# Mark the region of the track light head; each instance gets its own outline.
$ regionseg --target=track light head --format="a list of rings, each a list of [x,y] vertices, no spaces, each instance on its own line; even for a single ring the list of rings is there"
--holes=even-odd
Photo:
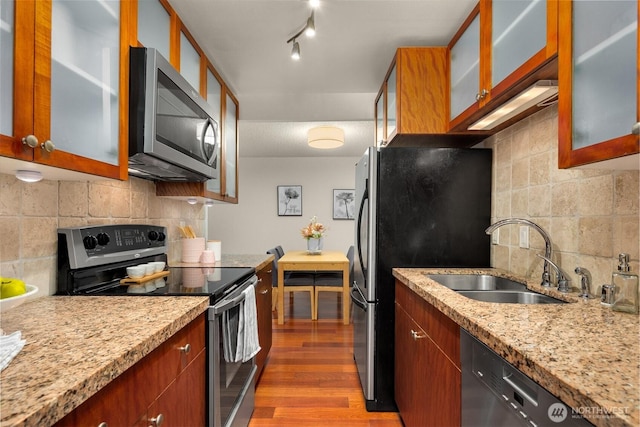
[[[295,60],[299,60],[300,58],[300,48],[298,43],[294,38],[293,43],[293,45],[291,54],[291,58]]]
[[[311,15],[308,19],[305,28],[305,32],[306,36],[310,37],[314,37],[316,32],[315,29],[314,14],[313,11]]]

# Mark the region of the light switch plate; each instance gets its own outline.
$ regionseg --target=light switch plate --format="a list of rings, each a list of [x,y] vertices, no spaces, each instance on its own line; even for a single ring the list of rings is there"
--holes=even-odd
[[[520,226],[519,231],[519,247],[528,249],[529,247],[529,231],[527,226]]]

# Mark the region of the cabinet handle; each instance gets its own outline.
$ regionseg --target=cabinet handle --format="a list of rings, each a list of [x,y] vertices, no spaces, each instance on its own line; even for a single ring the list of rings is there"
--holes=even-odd
[[[263,295],[264,295],[268,293],[269,291],[268,287],[267,289],[264,290],[259,293]]]
[[[153,427],[158,427],[163,423],[164,419],[163,415],[160,412],[155,418],[151,418],[147,420],[152,424]]]
[[[476,101],[479,101],[485,98],[489,93],[490,92],[485,89],[482,89],[482,91],[480,93],[476,94]]]
[[[639,135],[640,133],[640,122],[636,123],[632,126],[632,134],[637,135]]]
[[[189,353],[191,348],[189,343],[188,342],[185,346],[179,347],[178,348],[180,351],[186,353],[184,354],[188,354]]]
[[[56,148],[54,144],[51,140],[46,140],[45,142],[41,144],[41,148],[47,152],[50,153],[56,150],[54,149]]]
[[[411,334],[414,341],[420,339],[425,338],[426,335],[420,334],[420,333],[413,330],[411,330]]]
[[[38,146],[38,140],[36,136],[32,135],[26,135],[28,136],[22,138],[22,140],[23,144],[29,146],[30,148],[34,148]]]

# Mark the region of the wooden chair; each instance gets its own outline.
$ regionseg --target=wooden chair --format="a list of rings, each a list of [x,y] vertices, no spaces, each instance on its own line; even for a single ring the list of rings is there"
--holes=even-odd
[[[314,293],[315,305],[312,311],[312,320],[317,320],[318,306],[319,292],[327,291],[328,292],[336,292],[340,293],[343,292],[343,277],[342,272],[316,272],[314,280]],[[347,257],[349,260],[349,274],[351,275],[353,270],[354,256],[354,246],[350,246],[347,252]],[[341,302],[344,304],[349,303],[346,301]]]
[[[316,306],[315,302],[314,283],[314,274],[294,272],[285,272],[283,292],[290,292],[290,302],[293,303],[293,292],[300,292],[302,291],[309,292],[310,298],[310,303],[312,319],[313,319],[314,310]],[[276,248],[274,248],[267,251],[268,254],[273,254],[275,257],[273,262],[272,281],[273,290],[272,297],[272,310],[276,310],[278,286],[278,261],[281,257]]]

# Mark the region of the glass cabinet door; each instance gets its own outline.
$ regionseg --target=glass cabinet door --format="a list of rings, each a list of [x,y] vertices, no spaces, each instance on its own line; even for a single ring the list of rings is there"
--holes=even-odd
[[[225,182],[225,197],[233,198],[237,198],[237,129],[238,107],[237,102],[228,93],[226,96],[226,103],[223,138],[224,138],[224,156],[225,166],[224,170]]]
[[[181,32],[180,41],[180,72],[199,94],[200,91],[200,55],[196,49],[185,34],[184,32]]]
[[[50,138],[55,145],[55,149],[114,165],[118,165],[119,119],[120,32],[120,2],[116,0],[84,1],[65,0],[52,0],[50,65],[51,69],[50,100]],[[48,130],[43,129],[36,134],[49,134]],[[36,84],[36,100],[40,96]]]
[[[14,14],[15,8],[15,4],[13,0],[2,0],[0,11],[0,56],[2,60],[0,64],[0,135],[10,136],[14,135],[14,123],[13,104],[14,94],[13,90],[14,86],[14,56],[15,18]]]
[[[496,85],[509,75],[547,45],[547,0],[492,0],[492,87]]]
[[[159,0],[138,0],[138,32],[137,36],[140,43],[146,47],[155,48],[165,59],[170,60],[170,15]]]
[[[578,0],[573,2],[573,32],[572,121],[573,125],[572,136],[573,149],[577,149],[630,134],[632,126],[636,123],[638,112],[637,88],[638,80],[637,72],[638,54],[637,37],[638,1],[610,1]]]
[[[386,136],[384,130],[384,118],[385,96],[385,88],[383,87],[379,94],[375,104],[376,127],[375,134],[375,146],[381,146],[385,145],[386,140]]]
[[[476,98],[480,85],[480,17],[477,15],[466,30],[451,49],[450,57],[450,119],[455,118],[476,102]]]
[[[391,135],[396,131],[397,121],[397,66],[395,63],[386,82],[386,133],[384,136],[385,143],[389,141]]]
[[[221,164],[221,151],[222,141],[220,140],[221,130],[221,113],[222,85],[210,69],[207,69],[207,89],[206,100],[213,108],[213,113],[212,118],[218,123],[218,135],[217,158],[215,165],[214,177],[206,182],[206,190],[219,194],[220,194],[221,190],[220,170]]]

